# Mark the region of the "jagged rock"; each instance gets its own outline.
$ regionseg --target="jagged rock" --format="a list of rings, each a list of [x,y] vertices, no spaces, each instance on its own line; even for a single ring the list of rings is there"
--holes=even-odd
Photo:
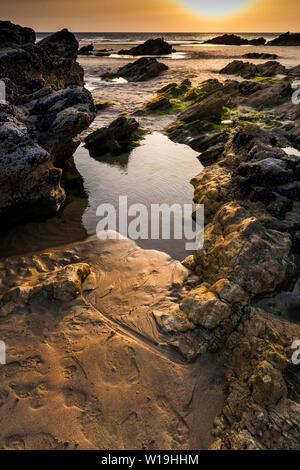
[[[103,75],[103,78],[112,77],[122,77],[130,81],[144,81],[149,80],[158,76],[165,71],[168,70],[168,66],[162,63],[160,63],[154,58],[141,58],[136,61],[132,63],[129,63],[122,67],[114,74],[107,74]]]
[[[206,98],[206,99],[189,107],[181,113],[179,115],[179,120],[186,122],[190,122],[198,120],[211,122],[212,123],[220,123],[222,118],[223,111],[223,107],[225,103],[222,95],[213,95]]]
[[[85,263],[79,263],[68,265],[55,271],[40,275],[37,279],[31,280],[19,286],[13,288],[3,295],[0,301],[0,315],[5,316],[29,304],[33,299],[45,301],[46,300],[55,300],[63,302],[67,302],[76,298],[80,293],[82,288],[82,284],[91,271],[90,266]]]
[[[277,75],[286,73],[286,68],[278,62],[274,61],[270,61],[264,64],[257,65],[237,60],[235,60],[220,71],[221,74],[235,75],[239,75],[245,78],[252,78],[256,76],[273,77]]]
[[[171,109],[173,105],[172,104],[168,98],[164,96],[158,96],[158,97],[153,99],[153,100],[146,104],[145,109],[147,112],[151,112],[164,111]]]
[[[125,116],[120,116],[107,127],[105,127],[94,132],[87,136],[85,140],[85,144],[89,151],[92,157],[97,157],[109,153],[119,154],[128,151],[132,142],[139,138],[140,132],[139,123],[133,118],[129,118]]]
[[[78,55],[89,55],[92,51],[93,53],[94,47],[94,45],[93,44],[89,44],[89,45],[81,47],[78,52]]]
[[[232,34],[224,34],[226,35],[219,36],[209,40],[205,41],[205,44],[210,44],[229,45],[263,45],[267,42],[264,38],[260,38],[251,40],[248,40]]]
[[[147,40],[144,44],[134,47],[128,50],[120,50],[117,54],[124,55],[140,56],[149,55],[168,55],[172,53],[174,48],[170,45],[161,38],[154,39],[156,40],[151,39]]]
[[[18,222],[24,218],[49,215],[58,211],[65,199],[65,193],[61,185],[61,167],[77,148],[79,141],[76,137],[81,131],[88,127],[96,115],[91,94],[80,86],[66,86],[70,83],[83,83],[83,70],[75,61],[78,44],[73,34],[65,30],[50,36],[38,44],[27,43],[30,39],[35,39],[31,33],[11,24],[11,29],[24,37],[10,47],[0,48],[0,76],[5,82],[8,101],[16,106],[0,105],[1,160],[0,169],[1,190],[0,203],[0,216],[2,226]],[[51,92],[60,88],[64,89]]]
[[[76,60],[77,56],[78,47],[79,45],[73,33],[70,32],[66,29],[62,29],[62,30],[46,37],[38,43],[39,47],[47,51],[48,54],[65,58]]]
[[[270,41],[266,44],[269,46],[300,46],[300,33],[292,33],[292,34],[288,32],[288,33],[283,34],[273,40]]]
[[[14,83],[20,87],[25,94],[29,91],[24,85],[26,81],[44,78],[45,84],[53,89],[59,89],[69,85],[74,84],[83,86],[83,70],[76,60],[78,44],[73,33],[66,33],[67,41],[64,34],[58,34],[58,36],[53,35],[36,44],[13,45],[13,47],[0,49],[0,78],[8,78]]]
[[[25,28],[14,24],[9,21],[0,21],[0,48],[7,47],[13,45],[23,45],[29,43],[34,43],[36,39],[36,35],[33,29],[29,28]]]

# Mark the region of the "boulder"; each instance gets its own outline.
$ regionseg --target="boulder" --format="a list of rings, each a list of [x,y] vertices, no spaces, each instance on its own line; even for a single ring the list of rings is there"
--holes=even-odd
[[[134,47],[128,50],[120,50],[117,54],[124,55],[140,56],[151,55],[170,55],[173,51],[173,47],[161,38],[156,39],[151,39],[147,40],[144,44]]]
[[[94,48],[93,44],[89,44],[89,45],[81,47],[78,52],[78,55],[89,55],[92,51],[93,53]]]
[[[84,142],[92,157],[98,157],[107,153],[119,154],[128,151],[132,142],[139,138],[140,132],[140,128],[139,123],[135,119],[124,116],[120,116],[108,126],[101,129],[97,130],[86,137]]]
[[[78,47],[79,45],[73,33],[69,32],[68,29],[63,29],[60,31],[55,33],[48,36],[42,40],[38,43],[39,47],[47,51],[48,54],[65,58],[76,60],[77,56]]]
[[[282,34],[278,37],[272,40],[267,43],[268,46],[300,46],[300,33],[292,33],[286,32],[288,33]]]
[[[129,63],[122,67],[114,74],[107,74],[103,75],[103,78],[112,77],[112,76],[125,78],[126,80],[135,82],[144,81],[154,78],[158,76],[169,68],[164,64],[159,62],[154,58],[141,58],[136,61],[132,63]]]
[[[0,21],[0,48],[2,48],[14,45],[23,45],[29,43],[35,43],[36,35],[33,29],[29,28],[22,27],[14,24],[9,21]]]

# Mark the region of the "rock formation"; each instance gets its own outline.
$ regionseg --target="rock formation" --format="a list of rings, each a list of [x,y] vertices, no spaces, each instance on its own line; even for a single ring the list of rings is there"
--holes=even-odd
[[[294,114],[289,114],[291,90],[284,92],[290,84],[259,83],[226,81],[222,86],[222,95],[226,106],[247,106],[242,127],[238,125],[238,119],[227,126],[209,126],[210,112],[204,117],[194,114],[194,121],[174,123],[167,132],[175,141],[186,142],[201,152],[199,158],[206,168],[191,181],[195,188],[194,202],[204,204],[206,220],[204,243],[184,264],[195,272],[201,282],[184,296],[179,305],[167,314],[155,316],[163,331],[171,336],[174,345],[190,360],[207,351],[221,351],[227,359],[227,396],[221,417],[215,418],[214,441],[211,449],[297,449],[300,424],[299,389],[299,369],[291,360],[291,345],[300,336],[299,314],[300,300],[299,293],[299,158],[297,151],[286,153],[285,148],[299,145],[299,106],[295,106]],[[201,97],[201,86],[198,87],[198,103],[191,105],[185,112],[198,106],[209,98],[217,102],[220,93],[216,84],[204,82],[203,88],[212,92]],[[264,125],[265,113],[271,101],[273,109],[273,121],[280,118],[294,121],[287,124]],[[251,124],[250,108],[253,104],[262,111],[256,116],[257,124]]]
[[[243,45],[264,45],[267,41],[263,38],[261,38],[250,40],[242,38],[233,34],[224,34],[226,35],[219,36],[209,40],[205,41],[205,44],[228,45],[234,45],[238,46]]]
[[[31,31],[5,22],[0,22],[0,31],[4,45],[9,43],[9,47],[0,47],[0,76],[5,82],[7,93],[7,103],[0,106],[1,163],[0,168],[1,191],[0,204],[0,216],[2,225],[13,223],[27,217],[52,214],[59,210],[66,196],[61,185],[61,174],[64,163],[73,153],[79,144],[76,136],[90,124],[95,115],[95,111],[92,98],[89,92],[83,88],[83,70],[76,61],[78,43],[73,34],[63,30],[44,39],[38,44],[28,43],[36,37]]]
[[[136,141],[140,139],[141,131],[138,121],[133,118],[129,118],[125,116],[120,116],[107,127],[94,131],[85,138],[85,144],[92,157],[98,157],[107,153],[120,154],[129,151],[133,144],[135,146]]]
[[[165,41],[161,38],[154,39],[156,40],[151,39],[147,40],[144,44],[139,45],[128,50],[120,50],[117,54],[124,55],[140,56],[151,55],[168,55],[174,52],[172,46]]]
[[[273,40],[270,41],[266,44],[269,46],[300,46],[300,33],[288,33],[290,32],[283,34]]]
[[[149,80],[158,76],[168,69],[168,66],[164,64],[159,62],[154,58],[145,58],[143,57],[132,63],[129,63],[119,69],[113,74],[106,74],[101,77],[105,78],[122,77],[129,81],[137,82]]]

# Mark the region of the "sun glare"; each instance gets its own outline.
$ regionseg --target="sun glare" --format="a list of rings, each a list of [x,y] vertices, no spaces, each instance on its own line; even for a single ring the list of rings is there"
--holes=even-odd
[[[235,13],[239,11],[248,7],[257,0],[176,0],[180,3],[183,4],[193,10],[193,11],[203,15],[210,16],[221,16],[230,14]]]

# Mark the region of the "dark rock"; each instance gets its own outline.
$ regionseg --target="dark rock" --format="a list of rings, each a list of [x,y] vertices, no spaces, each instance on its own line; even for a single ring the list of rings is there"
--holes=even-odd
[[[242,38],[236,35],[230,34],[224,34],[226,35],[219,36],[209,40],[205,41],[206,44],[227,45],[238,45],[236,46],[245,45],[264,45],[266,41],[264,38],[261,38],[250,40]]]
[[[81,47],[78,52],[78,55],[89,55],[92,51],[93,53],[94,48],[93,44],[89,44],[89,45]]]
[[[223,107],[225,105],[224,98],[220,95],[216,96],[213,94],[202,101],[191,106],[179,114],[179,120],[186,122],[190,122],[198,120],[203,121],[219,124],[222,121]]]
[[[266,44],[269,46],[300,46],[300,33],[294,33],[292,34],[288,32],[288,33],[283,34],[273,40],[270,41]]]
[[[174,48],[170,45],[161,38],[154,39],[156,40],[151,39],[147,40],[144,44],[136,46],[131,49],[127,50],[120,50],[117,54],[124,55],[142,56],[147,55],[168,55],[172,53]]]
[[[29,80],[24,84],[27,89],[34,92],[35,91],[37,91],[45,87],[45,80],[41,78],[37,78]]]
[[[242,57],[247,59],[251,59],[274,60],[278,59],[278,55],[277,54],[261,53],[248,53],[242,56]]]
[[[139,138],[140,132],[139,123],[133,118],[129,118],[125,116],[120,116],[107,127],[105,127],[94,132],[87,136],[85,140],[85,144],[89,151],[92,157],[98,157],[107,153],[119,154],[128,151],[132,142]]]
[[[149,112],[164,111],[169,109],[172,108],[173,105],[172,104],[168,98],[163,96],[159,96],[148,103],[146,104],[145,109],[145,110]]]
[[[278,62],[274,61],[270,61],[263,64],[256,65],[251,63],[235,60],[220,71],[220,73],[224,74],[235,75],[239,75],[245,78],[252,78],[256,76],[273,77],[277,75],[286,73],[286,68]]]
[[[51,41],[44,43],[43,47],[40,46],[41,42],[38,44],[26,44],[21,46],[17,45],[9,48],[4,48],[0,49],[0,78],[8,78],[14,82],[18,87],[23,88],[22,92],[27,94],[29,90],[23,85],[30,80],[44,78],[45,84],[53,89],[59,89],[72,84],[79,85],[83,85],[83,70],[77,62],[73,59],[69,58],[69,54],[76,57],[76,47],[77,42],[73,34],[68,33],[66,38],[70,38],[71,47],[63,41],[64,35],[62,35],[62,40],[59,44],[60,33],[56,42],[52,43]]]
[[[36,37],[34,30],[30,28],[25,28],[14,24],[9,21],[0,21],[0,48],[7,47],[13,45],[23,45],[29,43],[35,43]]]
[[[122,77],[130,81],[145,81],[156,77],[168,69],[168,66],[162,63],[160,63],[154,58],[141,58],[136,61],[132,63],[127,64],[119,69],[113,76]],[[103,78],[112,77],[112,74],[103,75]]]
[[[215,145],[214,145],[204,152],[198,157],[203,166],[208,166],[216,162],[222,154],[224,150],[224,145],[223,143],[219,143]]]
[[[45,50],[50,54],[61,57],[76,60],[77,56],[78,47],[79,45],[73,33],[69,32],[66,28],[49,36],[48,36],[39,42],[38,45]]]

